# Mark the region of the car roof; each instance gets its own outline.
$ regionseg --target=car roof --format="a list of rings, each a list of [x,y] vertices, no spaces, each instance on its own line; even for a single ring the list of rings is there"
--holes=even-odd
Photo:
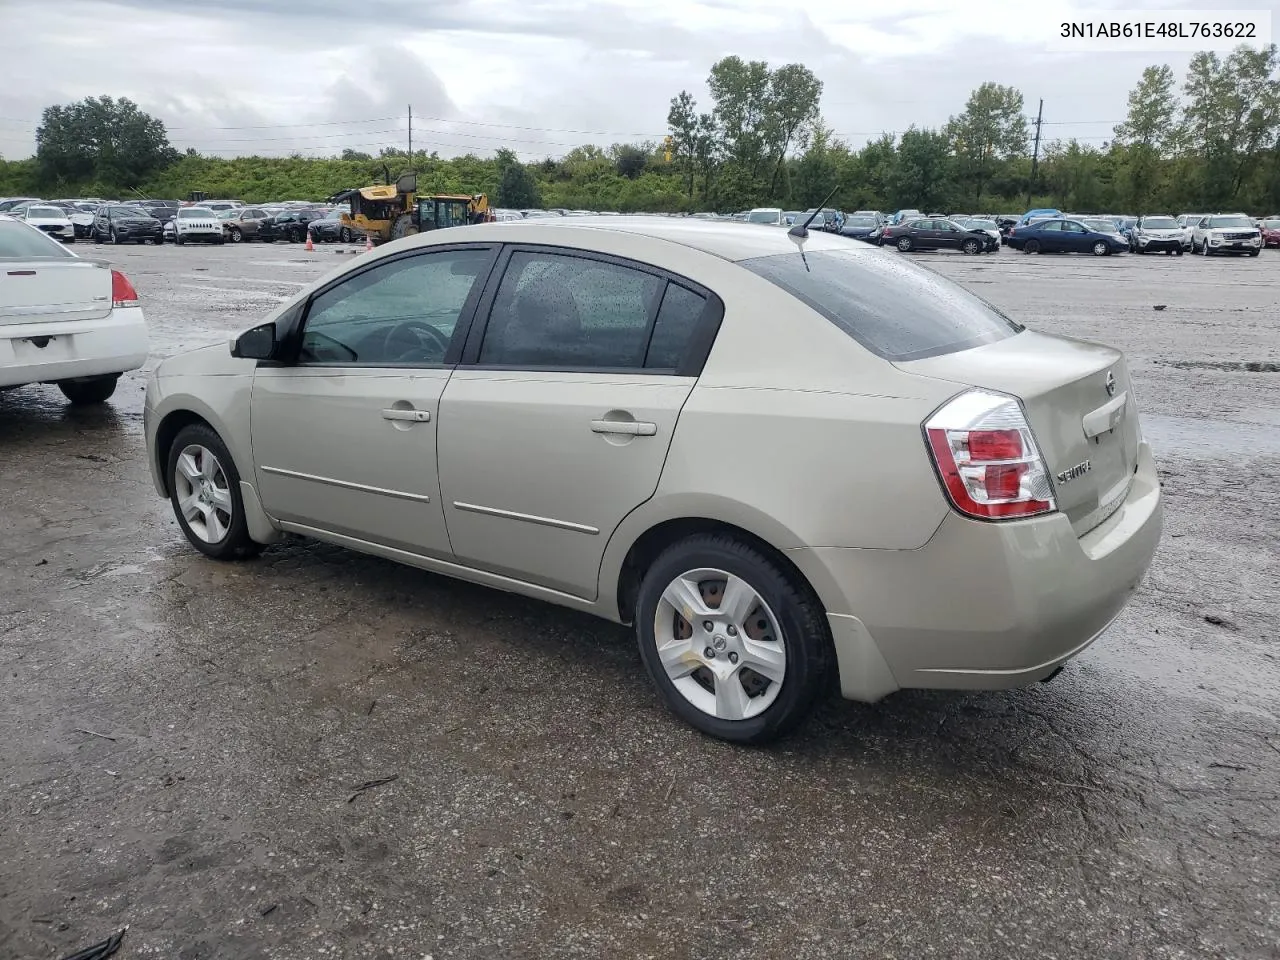
[[[688,247],[731,261],[781,254],[797,254],[796,240],[785,230],[761,230],[739,221],[636,216],[578,217],[534,224],[523,221],[484,223],[466,227],[466,241],[536,243],[540,240],[558,245],[591,247],[591,235],[598,232],[646,237]],[[856,250],[847,238],[815,230],[810,232],[804,247],[806,253]],[[418,242],[425,245],[429,242],[459,242],[463,239],[455,230],[420,233]]]

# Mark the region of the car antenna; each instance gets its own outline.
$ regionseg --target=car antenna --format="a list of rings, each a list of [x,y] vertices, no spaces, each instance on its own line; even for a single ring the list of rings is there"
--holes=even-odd
[[[820,213],[839,188],[838,183],[803,224],[795,225],[788,231],[788,235],[797,246],[808,273],[809,268],[804,251],[804,243],[809,236],[808,227]]]

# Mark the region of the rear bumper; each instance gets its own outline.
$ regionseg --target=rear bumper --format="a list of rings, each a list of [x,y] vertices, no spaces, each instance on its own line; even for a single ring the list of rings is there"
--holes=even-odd
[[[852,699],[874,699],[896,688],[1003,689],[1041,680],[1092,643],[1122,610],[1147,571],[1162,532],[1160,485],[1149,447],[1143,444],[1133,485],[1123,506],[1098,528],[1078,539],[1064,514],[1007,523],[984,523],[949,514],[929,542],[916,550],[869,550],[820,547],[787,552],[817,591],[832,621],[844,695]],[[888,674],[869,668],[878,656]]]
[[[0,326],[0,386],[14,386],[109,374],[116,374],[141,367],[147,359],[149,342],[146,323],[141,307],[114,309],[107,317],[98,320],[56,321]],[[36,345],[48,337],[44,347]]]

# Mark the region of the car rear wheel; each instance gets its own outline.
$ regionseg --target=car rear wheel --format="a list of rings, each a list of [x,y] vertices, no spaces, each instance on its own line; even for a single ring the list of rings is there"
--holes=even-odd
[[[1098,256],[1106,256],[1110,254],[1110,246],[1104,241],[1096,241],[1092,248],[1093,255]]]
[[[111,397],[117,386],[118,374],[107,375],[76,380],[61,381],[57,385],[69,402],[76,406],[101,404]]]
[[[965,254],[972,255],[977,255],[981,250],[982,246],[978,240],[966,240],[963,244],[961,249]]]
[[[911,237],[907,236],[904,236],[897,239],[896,244],[897,249],[902,252],[910,252],[913,247],[913,241]]]
[[[179,431],[169,452],[167,476],[171,502],[179,525],[190,543],[199,551],[214,559],[227,560],[251,557],[263,548],[249,537],[240,490],[240,477],[228,449],[215,431],[205,424],[191,424]]]
[[[1031,239],[1026,241],[1023,248],[1025,254],[1038,254],[1040,251],[1040,244],[1036,239]]]
[[[796,583],[776,562],[748,544],[726,535],[697,535],[674,544],[657,557],[645,573],[637,599],[636,630],[643,664],[668,708],[697,729],[714,737],[741,743],[760,743],[780,737],[802,722],[828,688],[833,650],[826,618],[806,585]]]

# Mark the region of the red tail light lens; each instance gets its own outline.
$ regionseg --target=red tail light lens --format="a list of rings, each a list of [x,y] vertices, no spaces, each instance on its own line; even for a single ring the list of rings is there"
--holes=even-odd
[[[111,270],[113,307],[138,306],[138,295],[134,287],[124,274],[116,270]]]
[[[924,424],[927,441],[943,486],[954,507],[965,515],[985,519],[1024,518],[1056,510],[1047,469],[1019,403],[1012,397],[976,390],[955,397]]]

